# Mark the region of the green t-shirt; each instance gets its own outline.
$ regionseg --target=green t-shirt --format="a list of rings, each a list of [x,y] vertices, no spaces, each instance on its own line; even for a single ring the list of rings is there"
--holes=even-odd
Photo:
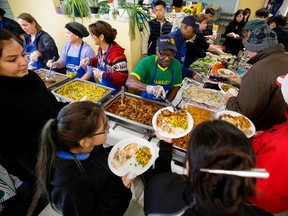
[[[141,60],[137,66],[132,72],[131,74],[137,77],[138,80],[145,84],[150,85],[151,82],[154,74],[155,66],[157,58],[157,56],[155,55],[151,55]],[[170,83],[172,78],[170,67],[163,68],[158,64],[156,76],[154,82],[155,85],[165,85]],[[174,71],[174,81],[171,86],[172,86],[172,88],[177,86],[181,86],[182,80],[182,68],[179,62],[179,61],[174,58],[172,61],[172,67]]]

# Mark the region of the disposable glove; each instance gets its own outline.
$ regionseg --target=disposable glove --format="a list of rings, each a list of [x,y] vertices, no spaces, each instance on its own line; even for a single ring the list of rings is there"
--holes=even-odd
[[[41,56],[41,53],[38,51],[34,51],[34,52],[30,54],[30,60],[34,62],[38,60],[39,56]]]
[[[80,63],[79,67],[88,66],[90,65],[90,59],[88,58],[84,58],[86,59],[82,59],[80,62]]]
[[[95,77],[98,78],[102,78],[103,73],[104,72],[96,68],[94,68],[93,71]]]
[[[166,94],[164,89],[163,86],[157,85],[158,86],[147,85],[146,89],[147,93],[152,94],[158,99],[158,98],[162,96],[164,98],[166,98]]]
[[[53,59],[51,59],[47,61],[46,66],[50,68],[50,67],[55,68],[57,68],[57,61],[53,61]]]

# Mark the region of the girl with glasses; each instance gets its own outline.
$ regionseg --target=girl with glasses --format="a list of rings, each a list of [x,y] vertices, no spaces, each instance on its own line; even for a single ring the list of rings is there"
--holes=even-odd
[[[130,187],[133,180],[127,180],[125,175],[121,178],[113,174],[108,167],[108,160],[109,149],[105,149],[102,145],[107,138],[107,134],[109,129],[104,111],[99,105],[89,101],[71,103],[63,108],[59,113],[56,119],[52,119],[47,122],[42,132],[41,139],[41,146],[39,152],[37,167],[37,173],[39,181],[38,188],[47,195],[49,201],[54,209],[59,211],[65,216],[82,215],[103,215],[112,216],[123,215],[128,207],[131,197]]]

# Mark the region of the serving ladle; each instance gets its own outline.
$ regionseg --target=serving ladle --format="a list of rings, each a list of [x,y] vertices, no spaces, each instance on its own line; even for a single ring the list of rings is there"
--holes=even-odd
[[[48,82],[53,83],[51,82],[56,82],[56,79],[55,81],[51,75],[52,71],[52,64],[55,60],[55,55],[52,60],[52,62],[48,73],[43,79],[44,82]]]

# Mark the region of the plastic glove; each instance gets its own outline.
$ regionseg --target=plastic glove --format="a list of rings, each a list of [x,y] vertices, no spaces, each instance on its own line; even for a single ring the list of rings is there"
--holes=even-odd
[[[46,66],[50,68],[50,67],[55,68],[57,68],[57,61],[54,61],[51,59],[47,61]]]
[[[194,80],[200,83],[204,82],[203,81],[203,77],[199,74],[196,72],[194,72],[194,74],[192,78]]]
[[[99,68],[94,68],[93,71],[95,77],[98,78],[102,78],[103,73],[104,72],[98,69]]]
[[[38,51],[34,51],[34,52],[30,54],[30,60],[33,62],[37,61],[39,57],[40,55],[41,57],[41,53]]]
[[[86,59],[82,59],[80,62],[80,63],[79,67],[88,66],[90,65],[90,59],[88,58],[84,58]]]
[[[158,86],[147,85],[146,89],[147,93],[152,94],[158,99],[158,98],[162,96],[162,97],[166,98],[166,94],[164,89],[163,86],[157,85]]]

